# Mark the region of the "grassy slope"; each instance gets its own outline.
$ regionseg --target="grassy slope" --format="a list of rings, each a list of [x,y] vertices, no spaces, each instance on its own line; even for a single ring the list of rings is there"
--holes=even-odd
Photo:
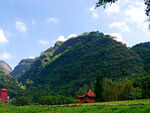
[[[130,106],[124,106],[123,104],[137,104],[139,103],[148,104],[150,103],[150,99],[144,99],[146,100],[142,100],[126,101],[110,102],[99,103],[89,104],[83,104],[87,106],[75,107],[46,107],[32,106],[16,107],[12,106],[6,107],[8,106],[0,106],[0,113],[150,113],[150,106],[148,105],[142,105],[134,106],[136,105]],[[106,104],[113,104],[118,105],[122,104],[123,105],[121,106],[97,106],[99,105],[103,105]]]

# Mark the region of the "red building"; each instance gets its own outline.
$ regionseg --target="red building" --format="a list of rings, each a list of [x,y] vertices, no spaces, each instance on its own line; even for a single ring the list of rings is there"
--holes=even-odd
[[[4,88],[5,89],[1,89],[0,92],[0,98],[1,102],[7,102],[8,92],[8,90]]]
[[[91,103],[95,102],[95,100],[96,94],[90,89],[88,92],[83,95],[77,95],[77,97],[78,97],[82,100],[79,102],[75,102],[78,103]]]

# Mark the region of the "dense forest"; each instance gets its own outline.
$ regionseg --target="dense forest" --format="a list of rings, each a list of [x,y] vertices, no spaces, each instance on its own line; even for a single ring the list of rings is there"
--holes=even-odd
[[[42,52],[40,56],[33,59],[25,59],[21,61],[11,73],[19,82],[12,78],[13,83],[18,84],[14,86],[18,88],[15,96],[22,95],[31,98],[36,103],[41,97],[46,96],[64,96],[71,97],[75,98],[77,94],[84,94],[88,89],[92,89],[97,95],[97,100],[100,101],[126,100],[131,99],[145,98],[149,98],[150,93],[149,86],[150,86],[149,81],[150,76],[149,71],[150,62],[149,60],[150,44],[149,42],[138,44],[129,49],[125,44],[124,44],[115,40],[115,37],[98,32],[94,32],[84,33],[76,37],[73,37],[64,42],[59,41],[52,47],[43,52]],[[5,87],[11,90],[7,85],[2,86]],[[9,75],[6,77],[10,77]]]

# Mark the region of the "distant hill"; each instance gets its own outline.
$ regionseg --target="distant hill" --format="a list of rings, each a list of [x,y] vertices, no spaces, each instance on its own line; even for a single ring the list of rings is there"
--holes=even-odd
[[[132,50],[136,52],[142,59],[144,66],[145,71],[150,73],[150,42],[144,42],[146,43],[141,43],[136,45],[132,47]]]
[[[24,86],[23,85],[18,83],[18,81],[14,79],[11,75],[4,73],[6,72],[0,71],[0,89],[4,88],[8,89],[9,92],[9,96],[12,97],[22,95],[24,91],[23,88],[24,90]]]
[[[0,61],[0,71],[3,71],[8,74],[11,72],[12,72],[12,68],[5,62],[1,60]]]
[[[19,63],[10,74],[15,78],[17,79],[27,70],[34,60],[35,59],[24,59],[19,62]]]
[[[143,67],[144,67],[142,60],[139,55],[138,55],[133,51],[128,48],[123,44],[114,40],[113,37],[97,32],[91,32],[89,33],[85,33],[75,38],[71,38],[64,42],[57,42],[54,47],[52,47],[47,50],[40,56],[35,59],[28,70],[18,79],[22,82],[28,87],[28,91],[35,96],[40,95],[47,95],[47,93],[52,92],[56,95],[57,94],[68,96],[75,96],[79,89],[84,87],[85,85],[90,86],[95,81],[97,72],[101,72],[104,77],[114,78],[122,78],[131,76],[132,73],[140,73],[144,71]],[[33,92],[33,89],[38,92]]]

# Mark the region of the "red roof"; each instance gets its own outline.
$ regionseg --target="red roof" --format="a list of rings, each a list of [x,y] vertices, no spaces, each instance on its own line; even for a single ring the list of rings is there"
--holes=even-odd
[[[86,96],[86,95],[90,97],[96,97],[96,94],[90,89],[88,92],[83,95],[77,95],[77,97],[81,98]]]
[[[2,91],[9,91],[5,88],[4,88],[2,89],[0,90]]]
[[[86,96],[84,95],[86,94],[82,95],[77,95],[77,97],[81,98]]]
[[[96,97],[96,95],[91,89],[85,94],[88,95],[90,97]]]

